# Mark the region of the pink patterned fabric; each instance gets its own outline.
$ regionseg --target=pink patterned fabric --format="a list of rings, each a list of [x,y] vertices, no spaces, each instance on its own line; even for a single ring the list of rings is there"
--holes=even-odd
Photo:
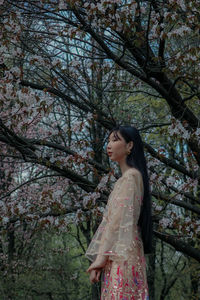
[[[142,242],[139,229],[137,225],[143,197],[143,180],[140,172],[133,168],[129,168],[124,174],[115,184],[114,188],[109,197],[107,206],[102,221],[95,234],[86,252],[86,256],[92,261],[97,260],[103,255],[110,256],[104,270],[103,275],[101,296],[101,300],[148,300],[148,289],[146,275],[146,266]]]

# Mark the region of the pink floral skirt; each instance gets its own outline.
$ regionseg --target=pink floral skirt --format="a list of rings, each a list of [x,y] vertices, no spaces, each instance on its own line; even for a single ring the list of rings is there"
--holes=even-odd
[[[146,276],[146,268],[145,259],[138,258],[138,260],[134,259],[134,263],[137,263],[132,265],[133,261],[131,259],[127,261],[111,261],[109,260],[104,269],[103,277],[102,281],[101,300],[149,300],[148,292],[148,288]]]

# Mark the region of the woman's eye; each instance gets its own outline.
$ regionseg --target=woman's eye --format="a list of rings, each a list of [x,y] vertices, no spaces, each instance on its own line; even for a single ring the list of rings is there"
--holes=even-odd
[[[114,138],[113,139],[108,141],[107,143],[118,141],[120,139]]]

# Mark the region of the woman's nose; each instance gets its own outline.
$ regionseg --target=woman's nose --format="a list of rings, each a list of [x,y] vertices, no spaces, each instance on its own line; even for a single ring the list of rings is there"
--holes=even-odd
[[[107,149],[110,150],[111,148],[110,144],[108,142],[107,147]]]

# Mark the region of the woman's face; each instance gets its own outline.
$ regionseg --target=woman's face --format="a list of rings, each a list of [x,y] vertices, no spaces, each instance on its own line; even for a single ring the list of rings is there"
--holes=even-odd
[[[127,154],[128,150],[131,150],[133,142],[128,143],[127,144],[125,140],[119,132],[112,132],[109,137],[107,148],[107,154],[109,155],[110,159],[114,161],[119,162],[123,160],[127,157]]]

